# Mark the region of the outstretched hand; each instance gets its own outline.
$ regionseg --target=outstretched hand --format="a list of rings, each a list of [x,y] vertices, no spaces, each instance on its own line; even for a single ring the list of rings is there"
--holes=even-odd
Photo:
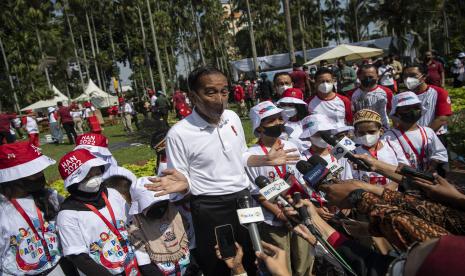
[[[293,164],[300,160],[300,158],[299,154],[291,154],[297,152],[297,149],[290,149],[284,150],[284,146],[278,138],[271,148],[267,156],[268,157],[268,161],[270,166],[278,166],[288,164]]]
[[[270,273],[274,276],[289,276],[291,275],[287,268],[286,259],[286,252],[283,250],[271,244],[261,241],[264,251],[265,252],[256,252],[257,258],[264,262],[266,266]]]
[[[153,183],[144,185],[148,190],[152,191],[157,192],[157,196],[161,196],[166,195],[172,193],[183,193],[187,192],[189,187],[187,178],[180,172],[175,169],[167,169],[162,172],[163,176],[159,177],[152,177],[148,179]]]
[[[460,192],[456,189],[454,185],[450,184],[447,180],[438,175],[439,174],[433,173],[434,180],[433,182],[420,178],[416,177],[412,177],[412,182],[421,188],[426,194],[429,198],[445,203],[453,204],[457,207],[464,208],[465,204],[465,195]]]

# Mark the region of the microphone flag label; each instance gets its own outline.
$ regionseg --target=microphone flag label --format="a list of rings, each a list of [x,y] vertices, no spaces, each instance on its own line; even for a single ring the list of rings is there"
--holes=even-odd
[[[262,196],[266,198],[266,200],[271,201],[272,201],[279,195],[284,192],[285,192],[291,188],[291,186],[282,179],[279,178],[263,188],[259,191]]]
[[[332,150],[332,154],[336,159],[340,159],[349,151],[353,151],[356,149],[356,145],[355,144],[352,140],[347,137],[345,137],[339,141],[333,148]]]
[[[247,224],[251,223],[264,221],[264,215],[261,207],[254,207],[250,208],[238,209],[237,210],[238,217],[240,224]]]

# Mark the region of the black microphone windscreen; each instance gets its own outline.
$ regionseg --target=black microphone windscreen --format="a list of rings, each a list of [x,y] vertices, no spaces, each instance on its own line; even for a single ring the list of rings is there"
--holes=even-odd
[[[332,135],[330,131],[323,131],[319,132],[322,139],[326,142],[332,146],[335,146],[338,142],[334,135]]]
[[[302,160],[301,160],[297,162],[296,165],[297,170],[302,174],[305,174],[309,172],[313,167],[313,165],[306,161]]]
[[[262,175],[258,176],[255,180],[255,184],[260,188],[263,188],[269,184],[270,184],[270,182],[268,178],[264,176],[260,176]]]
[[[320,156],[318,155],[313,155],[308,159],[308,163],[309,163],[314,166],[320,164],[326,167],[328,164],[328,162]]]

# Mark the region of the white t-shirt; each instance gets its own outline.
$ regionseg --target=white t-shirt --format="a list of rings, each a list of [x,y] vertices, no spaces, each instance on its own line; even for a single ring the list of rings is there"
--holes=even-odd
[[[418,129],[405,132],[406,137],[409,139],[419,155],[421,154],[422,148],[425,153],[423,160],[423,162],[419,162],[415,153],[412,149],[407,141],[399,130],[395,129],[391,129],[386,132],[384,136],[386,140],[392,147],[397,154],[403,154],[409,162],[409,165],[422,171],[425,171],[428,167],[431,161],[434,160],[445,163],[448,162],[448,155],[446,149],[432,129],[428,127],[419,127]],[[422,147],[423,141],[425,145]]]
[[[268,178],[270,182],[279,179],[280,177],[277,171],[274,166],[264,166],[260,167],[246,167],[246,171],[251,183],[250,189],[252,195],[259,195],[260,188],[255,185],[255,179],[259,176],[264,176]],[[262,207],[265,219],[265,223],[269,225],[275,226],[279,226],[283,225],[282,221],[278,220],[274,215],[265,208]],[[295,165],[286,165],[285,170],[280,172],[284,174],[285,172],[292,173],[301,183],[305,183],[300,172],[296,169]],[[248,149],[248,152],[253,155],[265,155],[265,154],[260,145],[256,144]],[[296,148],[296,145],[292,142],[281,140],[284,146],[284,150]],[[278,166],[281,171],[284,166]],[[302,156],[300,160],[305,160]],[[268,152],[271,149],[267,147]],[[258,205],[258,201],[256,204]]]
[[[124,263],[128,263],[134,259],[134,252],[132,246],[128,243],[128,253],[124,252],[122,247],[116,236],[102,220],[96,214],[91,211],[61,210],[58,215],[57,220],[58,231],[62,243],[64,256],[86,253],[98,264],[104,267],[112,274],[118,274],[124,272]],[[108,190],[108,199],[114,212],[117,228],[124,239],[128,238],[126,227],[128,220],[128,207],[126,202],[119,192],[110,188]],[[106,206],[98,211],[111,223],[112,219]]]
[[[332,120],[335,124],[340,125],[347,125],[351,124],[352,118],[351,105],[350,100],[346,97],[340,94],[336,94],[332,99],[326,100],[322,99],[317,96],[312,97],[308,105],[309,114],[321,114],[325,115]]]
[[[422,103],[422,107],[424,108],[424,112],[418,122],[419,125],[424,126],[429,126],[434,119],[438,116],[448,116],[452,114],[451,109],[451,101],[447,91],[443,88],[429,85],[427,90],[421,93],[417,94],[418,97]],[[442,125],[435,134],[440,135],[447,133],[447,125]]]
[[[26,131],[30,134],[35,134],[39,133],[39,128],[36,120],[35,119],[28,116],[26,118],[26,122],[25,127]]]
[[[82,116],[82,112],[80,111],[71,111],[70,113],[73,119],[74,118],[81,118]]]
[[[389,119],[388,115],[391,109],[392,99],[393,95],[391,90],[385,87],[378,85],[373,89],[366,92],[358,88],[354,92],[351,97],[352,109],[353,115],[357,112],[362,109],[369,109],[377,112],[381,117],[383,126],[386,128],[389,128]]]
[[[382,85],[386,86],[390,86],[394,85],[393,70],[394,70],[392,66],[390,65],[383,65],[378,68],[378,74],[380,77],[379,83]]]
[[[156,105],[156,103],[157,97],[154,95],[152,95],[150,99],[150,102],[152,107]]]
[[[297,146],[296,148],[301,152],[307,149],[308,149],[308,145],[303,141],[299,138],[303,131],[301,121],[293,122],[288,120],[285,124],[285,129],[283,133],[281,134],[279,138],[283,140],[289,141],[293,143]]]
[[[400,163],[408,165],[410,164],[403,154],[399,154],[394,151],[394,149],[386,142],[380,139],[379,143],[383,146],[376,152],[376,158],[381,161],[396,166]],[[354,179],[361,180],[371,184],[376,184],[382,186],[388,184],[392,181],[376,172],[368,172],[360,170],[353,170],[353,175]],[[356,154],[360,154],[371,155],[371,153],[365,148],[360,146],[355,149]]]
[[[57,112],[51,112],[53,113],[49,113],[48,116],[49,123],[53,123],[57,122],[56,113]]]
[[[90,114],[95,111],[95,109],[92,105],[92,107],[88,108],[85,109],[83,115],[84,113],[84,118],[88,118],[92,115]]]
[[[0,201],[0,275],[20,275],[39,274],[57,265],[62,255],[56,227],[55,220],[45,221],[44,224],[46,231],[45,236],[41,229],[37,213],[37,209],[32,196],[24,198],[18,198],[17,201],[31,220],[40,236],[45,238],[48,246],[51,258],[50,262],[47,261],[44,248],[40,239],[36,239],[34,233],[25,220],[12,204],[11,202],[5,199]],[[59,208],[58,192],[54,191],[50,194],[49,201],[57,211]]]

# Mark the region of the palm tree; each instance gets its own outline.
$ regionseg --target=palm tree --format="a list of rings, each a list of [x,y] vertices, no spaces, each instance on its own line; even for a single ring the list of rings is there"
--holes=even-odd
[[[166,92],[166,86],[165,79],[162,67],[162,63],[160,57],[157,39],[155,30],[153,22],[151,9],[150,5],[149,0],[146,0],[147,7],[149,15],[150,24],[155,53],[158,71],[159,76],[160,78],[161,88],[163,92]]]
[[[287,42],[288,44],[289,56],[291,63],[295,63],[296,59],[295,58],[294,48],[293,37],[293,33],[292,29],[290,11],[289,4],[289,0],[283,0],[283,5],[285,18],[286,28]]]

